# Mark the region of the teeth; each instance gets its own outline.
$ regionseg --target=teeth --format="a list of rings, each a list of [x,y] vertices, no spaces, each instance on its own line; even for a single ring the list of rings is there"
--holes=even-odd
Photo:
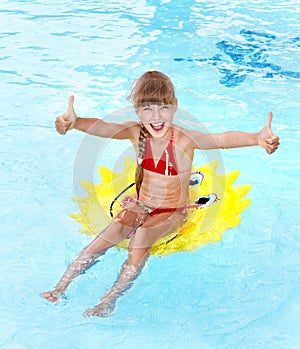
[[[163,126],[164,123],[162,122],[160,123],[152,123],[151,125],[155,127],[159,127]]]

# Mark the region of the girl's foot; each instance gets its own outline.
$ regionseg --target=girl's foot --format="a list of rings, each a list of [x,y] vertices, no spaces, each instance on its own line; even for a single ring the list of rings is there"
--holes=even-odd
[[[44,298],[50,302],[55,303],[53,302],[59,301],[57,300],[63,296],[63,293],[56,290],[52,290],[54,291],[44,292],[40,293],[40,296]]]
[[[82,315],[86,317],[93,316],[105,317],[110,315],[114,310],[115,308],[115,304],[113,303],[101,303],[92,308],[87,310],[87,311]]]

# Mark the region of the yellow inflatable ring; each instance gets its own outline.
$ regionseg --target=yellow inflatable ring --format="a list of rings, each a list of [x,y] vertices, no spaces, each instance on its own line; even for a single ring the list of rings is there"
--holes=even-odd
[[[221,240],[224,232],[229,229],[238,226],[241,221],[240,214],[247,208],[250,203],[250,199],[245,197],[251,187],[249,184],[245,184],[233,187],[234,182],[241,173],[237,170],[221,175],[216,172],[219,161],[212,161],[202,166],[194,168],[195,173],[200,173],[202,177],[201,183],[196,183],[192,177],[191,180],[190,191],[191,205],[203,198],[210,205],[204,205],[203,208],[189,209],[186,223],[176,231],[156,241],[151,250],[151,254],[156,255],[163,256],[180,251],[194,251],[203,245],[213,243]],[[120,205],[114,202],[116,197],[129,185],[134,182],[135,163],[132,159],[128,158],[124,162],[124,171],[120,173],[115,173],[103,166],[99,166],[99,173],[102,181],[98,184],[94,184],[86,181],[81,182],[82,187],[86,190],[88,196],[83,198],[74,198],[73,200],[78,204],[80,212],[71,214],[71,217],[82,225],[81,232],[94,236],[98,235],[111,221],[110,210],[114,214],[121,209]],[[123,248],[128,248],[129,239],[126,239],[117,246]],[[134,185],[126,191],[126,195],[134,195],[135,190]],[[119,197],[119,202],[123,198]]]

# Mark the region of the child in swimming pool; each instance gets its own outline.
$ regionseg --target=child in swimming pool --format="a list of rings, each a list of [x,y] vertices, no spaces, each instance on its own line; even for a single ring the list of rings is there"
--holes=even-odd
[[[52,303],[62,296],[73,279],[83,272],[98,258],[125,238],[130,238],[128,257],[122,266],[117,279],[112,288],[105,293],[99,304],[85,312],[83,316],[107,316],[114,310],[116,301],[131,285],[133,281],[138,275],[149,255],[151,247],[156,240],[170,233],[185,222],[186,210],[189,200],[189,184],[194,153],[194,149],[203,149],[232,148],[258,145],[264,148],[269,155],[279,147],[279,139],[271,130],[272,113],[268,114],[267,121],[259,133],[250,133],[234,131],[216,134],[205,134],[195,130],[188,130],[172,123],[178,105],[173,84],[167,76],[157,71],[147,71],[134,83],[129,99],[133,104],[140,122],[126,122],[122,124],[111,123],[95,118],[78,118],[73,108],[74,96],[70,97],[67,112],[56,119],[56,128],[58,133],[63,134],[72,129],[76,129],[96,136],[121,140],[128,139],[132,142],[137,154],[136,184],[136,197],[129,200],[108,226],[85,248],[80,253],[67,269],[54,290],[40,294]]]

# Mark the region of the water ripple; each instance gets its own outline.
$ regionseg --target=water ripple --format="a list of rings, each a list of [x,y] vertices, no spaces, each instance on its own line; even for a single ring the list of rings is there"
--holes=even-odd
[[[234,87],[238,86],[245,81],[248,75],[253,73],[264,78],[271,78],[282,77],[296,79],[300,79],[300,71],[294,71],[286,70],[280,66],[269,62],[270,51],[274,49],[274,41],[277,39],[275,35],[262,32],[244,29],[239,32],[243,40],[238,41],[230,40],[224,40],[217,42],[216,47],[219,53],[210,58],[196,58],[188,57],[184,58],[180,57],[174,58],[174,61],[179,62],[185,61],[188,62],[201,63],[205,62],[216,67],[223,76],[219,82],[227,87]],[[288,40],[290,47],[299,47],[299,37],[295,37]],[[281,42],[280,47],[284,46],[286,42]]]

